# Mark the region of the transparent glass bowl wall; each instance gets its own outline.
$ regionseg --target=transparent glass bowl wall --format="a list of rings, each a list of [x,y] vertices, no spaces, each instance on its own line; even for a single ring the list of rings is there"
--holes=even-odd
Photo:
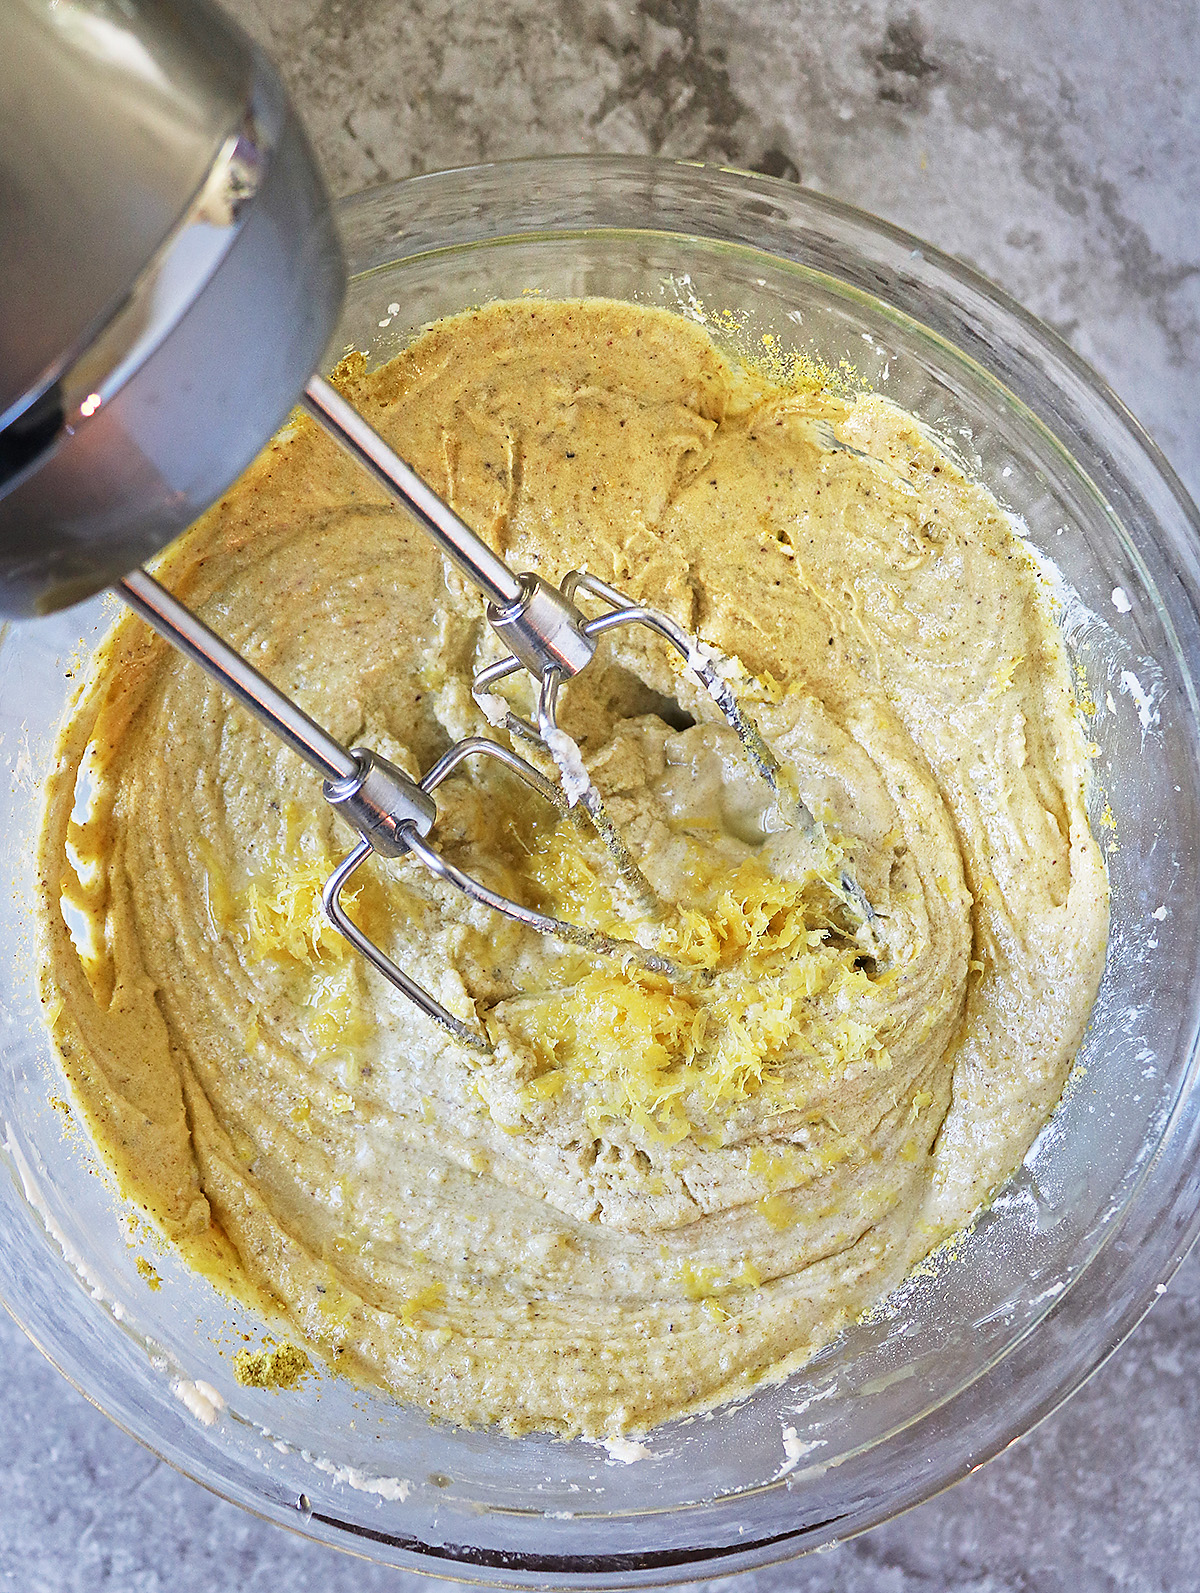
[[[1060,569],[1071,592],[1062,625],[1096,704],[1097,812],[1112,807],[1113,934],[1104,984],[1076,1078],[1023,1168],[946,1263],[935,1266],[785,1384],[710,1416],[655,1431],[644,1458],[626,1465],[595,1445],[449,1431],[383,1397],[325,1377],[287,1395],[238,1388],[231,1356],[262,1324],[218,1296],[129,1218],[72,1117],[36,1013],[28,907],[39,787],[80,657],[110,622],[105,602],[8,632],[0,646],[0,749],[11,776],[3,839],[15,888],[1,902],[0,1114],[6,1128],[0,1186],[0,1291],[37,1343],[104,1410],[184,1471],[237,1502],[331,1544],[465,1580],[626,1587],[713,1574],[781,1558],[876,1523],[960,1476],[1030,1426],[1078,1385],[1139,1318],[1197,1231],[1197,946],[1200,942],[1200,784],[1194,671],[1200,654],[1196,516],[1162,459],[1098,381],[1051,335],[965,269],[872,219],[774,180],[662,161],[567,158],[438,174],[356,196],[340,208],[354,279],[331,361],[351,345],[385,360],[435,316],[521,293],[617,296],[709,317],[732,349],[775,347],[853,364],[864,381],[918,414],[1022,520],[1033,547]],[[227,1407],[208,1425],[190,1411],[196,1381],[212,1386]],[[147,1255],[164,1282],[151,1293],[135,1267]],[[789,1470],[782,1434],[789,1427],[805,1449]]]

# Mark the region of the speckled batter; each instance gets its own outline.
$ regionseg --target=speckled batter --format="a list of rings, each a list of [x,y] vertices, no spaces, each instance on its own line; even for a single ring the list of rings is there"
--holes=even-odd
[[[695,972],[677,985],[534,938],[401,863],[369,864],[351,910],[406,969],[494,1042],[490,1058],[452,1041],[367,968],[320,917],[319,887],[350,841],[297,759],[130,617],[105,642],[63,730],[41,839],[45,1000],[54,1037],[90,1126],[127,1189],[212,1276],[272,1303],[325,1359],[454,1421],[609,1435],[727,1398],[795,1365],[888,1291],[1011,1172],[1057,1101],[1092,1004],[1105,952],[1108,888],[1084,807],[1088,755],[1045,590],[1000,509],[883,399],[776,386],[727,362],[696,325],[625,303],[501,304],[439,324],[378,372],[350,361],[339,379],[365,414],[511,563],[558,578],[578,566],[663,609],[733,660],[737,687],[823,828],[805,840],[750,771],[710,703],[644,631],[622,632],[564,694],[562,717],[664,906],[655,925],[637,915],[593,838],[504,775],[484,769],[454,777],[439,791],[438,845],[508,893],[623,934],[649,934]],[[419,772],[463,733],[495,734],[468,689],[473,667],[496,651],[477,599],[349,460],[302,421],[166,556],[159,576],[334,734]],[[880,915],[874,943],[826,883],[846,859]],[[65,899],[91,927],[82,959],[61,912]]]

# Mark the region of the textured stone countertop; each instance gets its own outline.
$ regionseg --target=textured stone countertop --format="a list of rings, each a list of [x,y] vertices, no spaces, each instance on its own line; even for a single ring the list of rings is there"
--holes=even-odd
[[[1187,0],[646,0],[260,0],[228,0],[232,9],[280,59],[335,192],[477,159],[579,150],[653,152],[734,163],[794,179],[883,215],[976,265],[1059,330],[1109,381],[1158,441],[1194,495],[1200,495],[1200,9]],[[1135,1335],[1062,1411],[951,1492],[860,1538],[791,1565],[703,1585],[710,1590],[864,1593],[1041,1593],[1200,1589],[1200,1257],[1191,1258]],[[402,1593],[439,1585],[340,1556],[254,1519],[180,1477],[97,1414],[1,1316],[0,1359],[6,1374],[0,1421],[0,1588],[30,1593]]]

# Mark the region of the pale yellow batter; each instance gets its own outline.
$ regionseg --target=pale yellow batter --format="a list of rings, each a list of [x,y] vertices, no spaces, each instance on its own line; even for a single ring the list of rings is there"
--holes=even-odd
[[[320,917],[319,888],[352,837],[321,803],[315,778],[192,667],[125,618],[102,648],[63,731],[41,842],[45,1000],[55,1040],[93,1131],[129,1193],[220,1282],[271,1303],[324,1359],[455,1421],[610,1435],[726,1398],[795,1365],[893,1287],[1009,1175],[1057,1101],[1093,1001],[1105,951],[1108,888],[1083,805],[1089,756],[1041,579],[998,508],[886,401],[772,384],[731,364],[685,319],[623,304],[528,302],[495,306],[438,325],[381,371],[345,368],[345,389],[366,415],[512,564],[558,578],[575,565],[668,612],[734,661],[737,687],[824,829],[814,842],[785,823],[710,703],[642,630],[622,633],[564,695],[562,718],[666,908],[657,927],[638,917],[594,839],[505,776],[482,768],[441,787],[438,845],[507,893],[621,934],[647,935],[697,972],[676,986],[532,937],[404,864],[369,863],[352,911],[410,973],[495,1043],[491,1058],[455,1043],[367,968]],[[358,469],[304,421],[167,555],[160,577],[342,741],[370,746],[417,773],[462,734],[495,734],[468,690],[472,668],[495,651],[479,602]],[[876,943],[828,886],[847,860],[880,916]],[[80,908],[92,932],[81,961],[60,907]]]

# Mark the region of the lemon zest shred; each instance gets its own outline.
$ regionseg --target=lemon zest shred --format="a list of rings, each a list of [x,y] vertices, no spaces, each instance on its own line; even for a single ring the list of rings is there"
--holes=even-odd
[[[756,1206],[758,1210],[772,1229],[782,1231],[792,1226],[797,1219],[792,1204],[785,1194],[768,1194],[760,1199]]]
[[[401,1321],[406,1328],[412,1331],[425,1325],[421,1320],[424,1313],[434,1310],[443,1304],[445,1299],[445,1286],[439,1282],[432,1282],[407,1299],[400,1307],[399,1314]]]
[[[521,1093],[527,1106],[570,1085],[584,1094],[583,1117],[599,1138],[612,1123],[630,1124],[643,1139],[670,1146],[691,1135],[702,1149],[723,1144],[719,1128],[739,1105],[767,1088],[786,1109],[802,1105],[795,1082],[797,1057],[831,1078],[870,1067],[884,1072],[893,1065],[881,1032],[884,1012],[875,983],[855,965],[856,945],[830,939],[828,881],[817,872],[800,879],[776,877],[754,858],[735,866],[710,859],[698,841],[691,846],[693,897],[666,926],[657,926],[658,945],[677,962],[711,978],[707,986],[673,987],[633,966],[595,968],[577,958],[558,998],[534,1002],[504,1020],[517,1038],[532,1046],[545,1068]],[[528,866],[546,909],[631,940],[640,926],[616,901],[603,869],[574,825],[559,824],[532,837]]]

